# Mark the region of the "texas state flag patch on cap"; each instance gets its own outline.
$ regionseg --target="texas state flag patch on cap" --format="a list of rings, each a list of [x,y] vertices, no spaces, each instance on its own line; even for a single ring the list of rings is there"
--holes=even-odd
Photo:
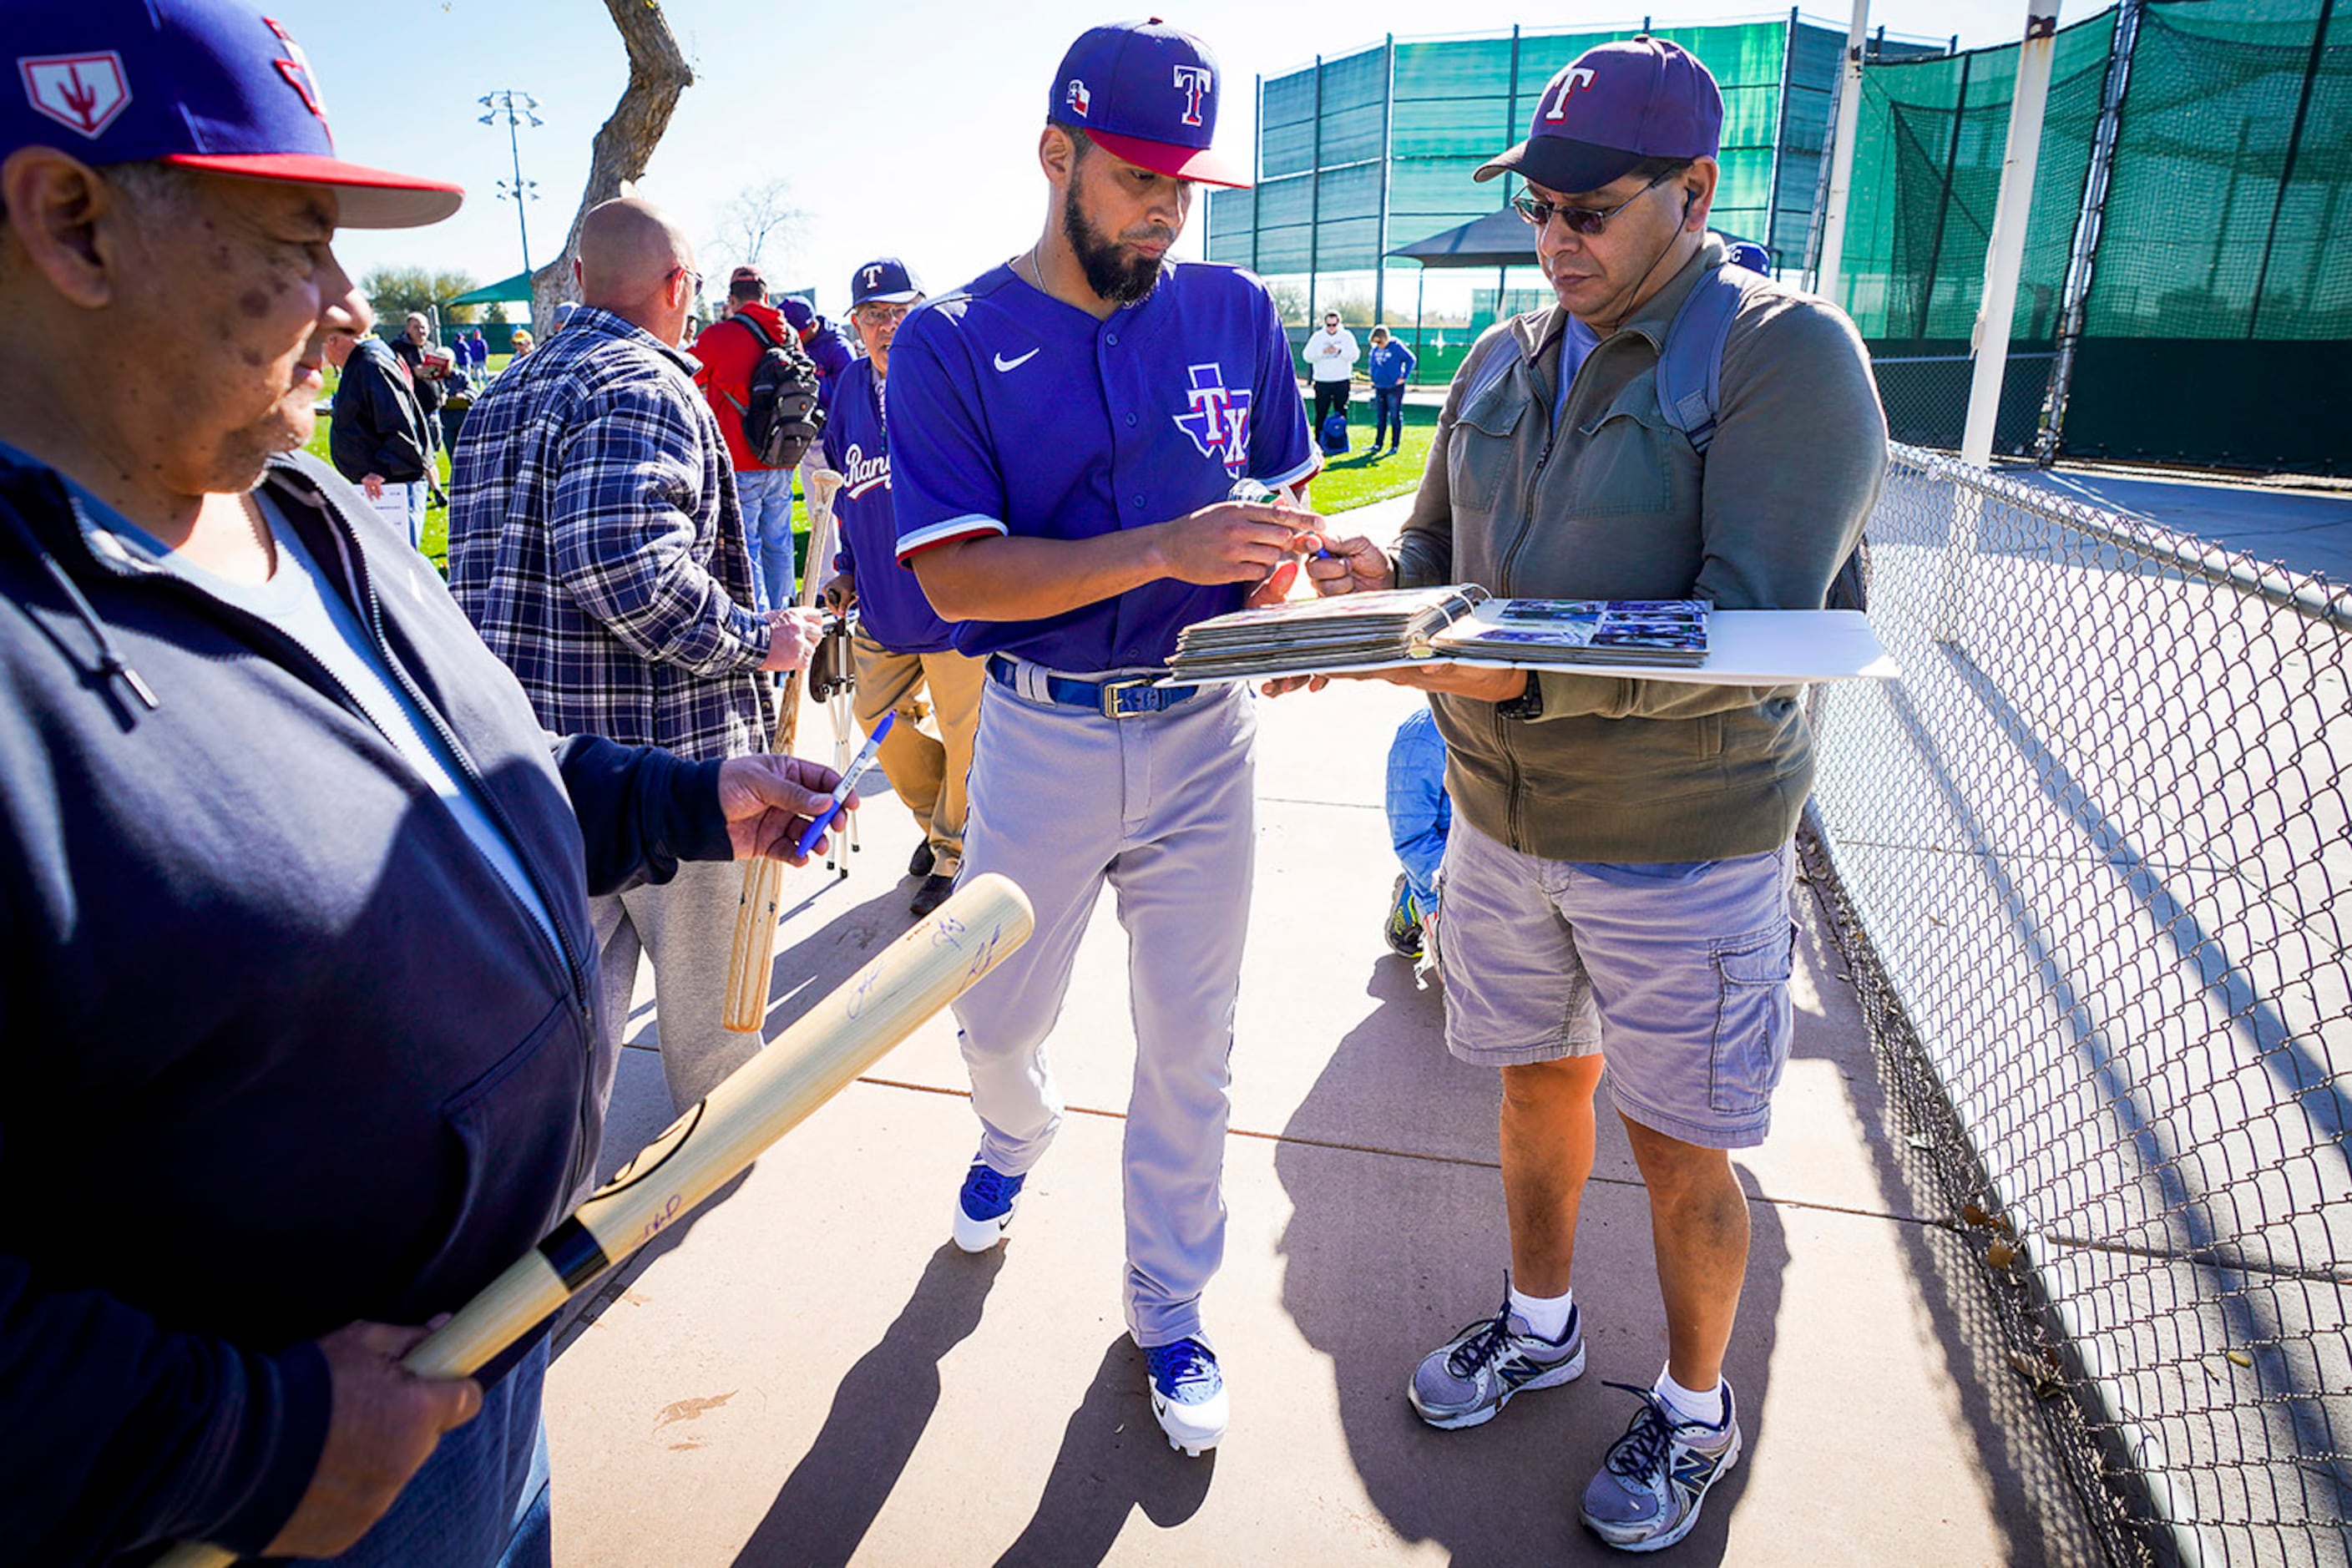
[[[1082,119],[1087,117],[1090,102],[1090,95],[1083,80],[1073,78],[1068,81],[1065,96],[1066,104],[1071,112]]]

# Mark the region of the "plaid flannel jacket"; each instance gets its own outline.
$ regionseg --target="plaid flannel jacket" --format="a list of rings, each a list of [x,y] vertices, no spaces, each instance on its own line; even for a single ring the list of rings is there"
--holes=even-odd
[[[712,413],[692,382],[693,361],[617,316],[583,307],[560,334],[509,368],[472,406],[454,452],[449,522],[449,588],[490,648],[516,673],[542,724],[556,733],[589,732],[626,743],[660,745],[693,760],[719,759],[765,749],[761,663],[770,642],[757,612],[734,477]]]

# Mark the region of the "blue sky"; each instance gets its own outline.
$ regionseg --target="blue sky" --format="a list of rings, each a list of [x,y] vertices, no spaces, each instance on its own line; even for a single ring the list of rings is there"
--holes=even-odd
[[[706,272],[734,258],[715,250],[720,208],[741,187],[782,174],[809,221],[780,268],[769,256],[770,281],[816,288],[822,309],[839,310],[853,267],[876,254],[900,254],[935,290],[953,286],[1026,247],[1041,225],[1045,195],[1033,153],[1050,78],[1066,46],[1086,27],[1126,13],[1096,3],[899,0],[888,5],[805,7],[730,0],[669,0],[665,9],[698,79],[684,95],[643,185],[703,243]],[[479,96],[507,87],[536,95],[545,127],[522,131],[523,171],[543,198],[529,205],[533,264],[546,262],[568,228],[587,169],[590,142],[625,85],[625,54],[599,0],[272,0],[270,9],[309,52],[344,156],[460,182],[469,192],[464,211],[430,230],[344,234],[338,248],[356,272],[383,262],[462,268],[487,281],[518,271],[521,261],[514,206],[492,197],[509,167],[507,132],[478,123]],[[1527,26],[1639,25],[1641,12],[1457,0],[1440,9],[1409,0],[1352,0],[1337,6],[1262,0],[1198,0],[1164,16],[1209,42],[1229,84],[1217,142],[1245,160],[1254,134],[1251,79],[1378,42],[1388,30],[1402,37]],[[2022,29],[2024,0],[1875,0],[1871,24],[1921,37],[1959,35],[1964,47],[2006,40]],[[1769,15],[1749,0],[1692,0],[1654,13],[1659,25]],[[1205,216],[1197,205],[1182,250],[1198,255]],[[1845,11],[1815,5],[1805,13],[1843,25]],[[2065,11],[2062,24],[2098,8],[2088,3]]]

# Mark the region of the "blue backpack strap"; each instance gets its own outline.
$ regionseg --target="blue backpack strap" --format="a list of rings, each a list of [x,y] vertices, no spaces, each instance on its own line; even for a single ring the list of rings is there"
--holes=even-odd
[[[1727,265],[1704,270],[1669,326],[1656,368],[1656,385],[1663,416],[1703,456],[1712,442],[1719,411],[1721,362],[1730,329],[1755,274]]]

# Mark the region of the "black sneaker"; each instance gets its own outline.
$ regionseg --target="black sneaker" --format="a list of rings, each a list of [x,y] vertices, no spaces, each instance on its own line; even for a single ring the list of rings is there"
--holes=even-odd
[[[933,874],[926,877],[909,904],[910,912],[919,917],[928,915],[944,902],[953,889],[954,879],[948,876]]]
[[[921,878],[929,877],[934,868],[936,858],[931,847],[927,839],[919,843],[910,859],[908,869],[908,876]]]
[[[1423,952],[1423,930],[1417,900],[1412,897],[1406,876],[1400,872],[1392,888],[1391,910],[1383,924],[1383,937],[1392,951],[1406,959],[1419,961]]]

